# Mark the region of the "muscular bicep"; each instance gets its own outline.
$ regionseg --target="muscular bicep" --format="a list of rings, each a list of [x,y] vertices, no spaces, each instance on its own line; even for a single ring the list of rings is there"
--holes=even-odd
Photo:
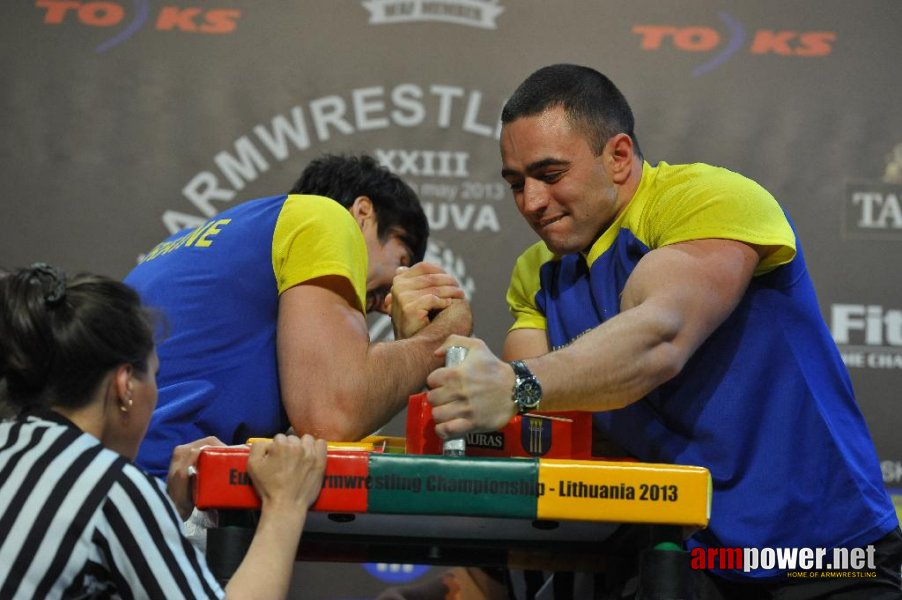
[[[632,311],[641,311],[658,324],[677,352],[687,359],[698,347],[733,311],[745,293],[759,259],[760,250],[741,242],[719,239],[702,239],[670,245],[653,250],[640,261],[628,280],[621,298],[621,315]]]
[[[502,359],[507,361],[530,358],[546,354],[550,349],[546,331],[542,329],[523,328],[511,330],[507,335],[505,339],[502,354]]]
[[[341,277],[329,276],[312,280],[291,288],[280,294],[277,341],[279,374],[282,398],[289,420],[296,431],[312,433],[330,439],[335,439],[335,421],[343,417],[343,407],[348,404],[347,399],[359,393],[365,367],[369,338],[365,318],[355,306],[354,293],[349,281]]]

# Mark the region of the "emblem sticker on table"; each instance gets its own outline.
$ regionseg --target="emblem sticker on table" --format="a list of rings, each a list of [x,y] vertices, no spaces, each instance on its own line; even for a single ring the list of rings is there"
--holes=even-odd
[[[553,422],[542,418],[525,415],[521,418],[521,435],[520,439],[523,450],[528,454],[532,456],[542,456],[546,454],[552,446],[552,438]]]

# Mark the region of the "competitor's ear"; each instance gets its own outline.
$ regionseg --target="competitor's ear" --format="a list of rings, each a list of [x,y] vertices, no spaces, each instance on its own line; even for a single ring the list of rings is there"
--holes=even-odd
[[[606,144],[603,152],[604,158],[610,169],[611,176],[614,183],[619,184],[623,184],[629,177],[633,166],[634,152],[633,142],[629,135],[625,133],[618,133],[610,138]]]
[[[361,228],[363,230],[364,223],[369,220],[375,218],[375,213],[372,201],[368,196],[358,196],[354,201],[350,208],[350,212]]]

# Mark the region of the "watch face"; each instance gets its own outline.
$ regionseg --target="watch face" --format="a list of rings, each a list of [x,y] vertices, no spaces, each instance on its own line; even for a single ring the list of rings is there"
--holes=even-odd
[[[541,389],[537,381],[534,378],[523,381],[518,385],[517,394],[517,403],[524,408],[533,408],[537,406],[541,399]]]
[[[515,380],[512,396],[513,401],[516,405],[518,412],[522,413],[532,409],[537,408],[542,398],[542,389],[537,379],[522,361],[512,361],[510,364],[514,370]]]

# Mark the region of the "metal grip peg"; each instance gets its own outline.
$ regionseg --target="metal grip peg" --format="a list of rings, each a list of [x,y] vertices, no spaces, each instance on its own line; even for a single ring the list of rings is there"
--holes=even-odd
[[[448,439],[443,442],[443,456],[464,456],[466,452],[466,441],[465,437]],[[460,364],[465,358],[467,354],[467,348],[460,346],[451,346],[446,350],[445,367],[451,367]]]

